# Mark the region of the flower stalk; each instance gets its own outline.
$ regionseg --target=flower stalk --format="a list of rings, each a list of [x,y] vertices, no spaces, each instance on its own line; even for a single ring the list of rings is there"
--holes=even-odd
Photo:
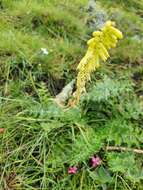
[[[91,73],[100,67],[100,63],[101,61],[105,62],[110,56],[108,52],[111,48],[115,48],[117,44],[118,40],[123,38],[122,32],[115,28],[115,23],[110,21],[107,21],[101,30],[102,31],[97,31],[93,32],[93,38],[89,39],[87,43],[88,47],[87,51],[85,55],[81,60],[77,68],[78,72],[76,86],[75,99],[75,103],[76,105],[79,101],[82,93],[85,92],[85,86],[87,82],[91,80]]]

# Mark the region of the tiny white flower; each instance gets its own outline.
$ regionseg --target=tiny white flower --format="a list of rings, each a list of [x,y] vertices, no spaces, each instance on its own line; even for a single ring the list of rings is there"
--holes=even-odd
[[[49,53],[47,49],[45,48],[41,48],[41,50],[44,55],[48,55]]]

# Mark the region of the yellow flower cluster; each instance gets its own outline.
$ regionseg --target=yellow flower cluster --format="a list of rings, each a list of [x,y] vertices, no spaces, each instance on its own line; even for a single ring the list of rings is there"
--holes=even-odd
[[[100,65],[100,60],[104,61],[105,62],[109,57],[109,55],[108,50],[115,47],[118,41],[118,39],[122,39],[123,37],[122,32],[115,28],[115,23],[110,21],[107,21],[101,30],[102,31],[97,31],[93,32],[93,38],[92,38],[87,42],[88,48],[88,49],[85,55],[80,62],[77,68],[78,70],[77,80],[76,87],[75,98],[76,104],[78,103],[81,95],[85,90],[85,86],[86,82],[90,80],[90,76],[92,72],[96,70]]]

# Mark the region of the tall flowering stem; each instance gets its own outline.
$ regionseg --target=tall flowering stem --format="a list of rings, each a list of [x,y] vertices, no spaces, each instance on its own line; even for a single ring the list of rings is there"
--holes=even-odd
[[[85,92],[85,87],[86,83],[90,80],[91,73],[100,67],[100,61],[102,61],[104,62],[110,57],[108,51],[109,50],[112,48],[116,47],[118,40],[123,38],[122,32],[115,28],[115,23],[110,21],[107,21],[101,30],[102,31],[97,31],[93,32],[93,38],[90,39],[87,43],[88,47],[87,51],[85,55],[80,62],[77,68],[78,72],[77,79],[75,97],[75,103],[76,105],[79,101],[82,93]]]

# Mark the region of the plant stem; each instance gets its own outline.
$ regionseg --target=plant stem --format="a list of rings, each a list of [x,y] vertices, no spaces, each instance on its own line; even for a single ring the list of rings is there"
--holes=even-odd
[[[124,147],[108,146],[106,148],[107,151],[127,151],[128,153],[128,151],[140,154],[143,154],[143,150],[139,149],[135,149]]]

